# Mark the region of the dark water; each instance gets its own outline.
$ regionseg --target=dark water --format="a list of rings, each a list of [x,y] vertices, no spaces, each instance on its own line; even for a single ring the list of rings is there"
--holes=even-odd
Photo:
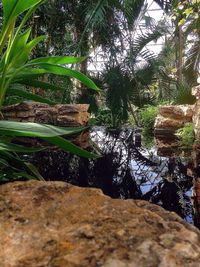
[[[132,199],[143,199],[159,205],[170,211],[174,211],[187,221],[193,224],[193,210],[191,200],[191,194],[193,185],[191,176],[187,175],[187,170],[190,163],[189,159],[174,156],[170,157],[158,157],[155,148],[149,149],[139,146],[138,134],[135,134],[134,129],[127,129],[110,131],[104,128],[92,128],[90,135],[91,139],[95,148],[101,151],[102,155],[101,159],[93,160],[83,159],[58,150],[49,152],[45,151],[37,153],[33,159],[34,163],[38,168],[43,177],[48,180],[56,180],[65,181],[79,186],[101,188],[103,192],[113,198]]]

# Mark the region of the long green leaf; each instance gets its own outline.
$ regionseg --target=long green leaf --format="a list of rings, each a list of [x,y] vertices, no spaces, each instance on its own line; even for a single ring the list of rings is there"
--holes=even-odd
[[[98,158],[101,156],[87,151],[73,144],[67,140],[59,136],[60,137],[54,137],[42,138],[52,144],[56,145],[64,150],[72,153],[77,155],[81,157],[90,158]]]
[[[19,136],[40,137],[53,137],[61,135],[69,135],[78,133],[86,129],[85,127],[69,128],[60,127],[44,124],[32,123],[28,123],[12,121],[0,121],[0,134],[8,136]]]
[[[40,42],[46,38],[46,36],[40,36],[32,40],[27,44],[23,50],[24,51],[20,54],[17,54],[15,58],[13,60],[11,64],[12,68],[15,67],[23,65],[28,59],[33,48],[35,48],[39,42]]]
[[[12,89],[8,89],[7,93],[11,95],[12,96],[18,96],[23,98],[27,100],[30,100],[38,102],[50,104],[51,105],[56,104],[56,102],[50,100],[39,95],[34,94],[23,90],[11,88]]]
[[[48,89],[53,90],[62,90],[62,91],[66,90],[65,88],[57,86],[57,85],[52,84],[33,79],[25,79],[17,81],[17,83],[30,86],[37,88],[47,89],[48,91]]]
[[[64,66],[60,66],[51,64],[40,63],[42,64],[39,64],[40,67],[48,71],[48,73],[52,73],[52,74],[68,76],[73,77],[77,79],[83,83],[83,84],[92,89],[96,91],[100,91],[100,90],[92,80],[87,77],[87,76],[83,74],[78,71],[63,67]]]
[[[26,45],[31,32],[31,29],[29,29],[22,34],[17,37],[15,41],[12,45],[12,47],[9,54],[9,60],[10,60],[17,55],[22,52],[23,52],[24,49]]]
[[[3,141],[0,140],[0,151],[19,152],[17,153],[30,153],[37,152],[45,149],[43,148],[32,148],[26,147],[19,145]]]
[[[85,61],[85,57],[75,57],[59,56],[53,56],[51,57],[43,57],[31,60],[29,63],[32,64],[48,63],[51,64],[70,64],[79,63],[83,61],[84,59]]]
[[[25,165],[29,170],[30,171],[35,175],[36,178],[37,176],[37,179],[45,181],[44,180],[44,179],[39,172],[35,166],[29,162],[24,162]],[[32,179],[31,176],[30,179]]]
[[[4,13],[4,19],[5,19],[4,23],[6,23],[11,19],[14,17],[15,17],[32,7],[36,5],[41,2],[44,2],[41,0],[2,0]]]

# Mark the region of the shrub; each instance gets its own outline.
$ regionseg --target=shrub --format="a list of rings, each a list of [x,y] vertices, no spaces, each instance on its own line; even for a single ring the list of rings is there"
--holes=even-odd
[[[158,113],[158,108],[154,106],[148,106],[146,107],[141,109],[139,112],[140,123],[143,128],[143,133],[147,135],[151,135],[153,134],[154,126],[155,119]]]
[[[186,124],[183,128],[182,128],[178,130],[177,129],[176,135],[179,137],[180,141],[180,145],[187,148],[190,148],[193,144],[195,140],[195,135],[193,127],[193,124],[191,123]]]
[[[89,123],[90,125],[105,126],[111,126],[112,124],[112,115],[110,110],[108,109],[101,109],[97,112],[99,113],[95,116],[95,118],[90,119]]]

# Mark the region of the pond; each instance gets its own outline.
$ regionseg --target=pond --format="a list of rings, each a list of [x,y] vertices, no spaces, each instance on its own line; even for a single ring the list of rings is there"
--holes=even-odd
[[[33,158],[32,161],[38,168],[43,177],[47,180],[56,180],[65,181],[79,186],[101,188],[104,193],[114,198],[128,199],[129,198],[146,200],[159,205],[170,211],[174,211],[188,222],[193,223],[197,225],[197,221],[194,215],[192,200],[193,178],[191,174],[188,174],[191,166],[191,157],[185,157],[172,155],[169,157],[164,157],[158,156],[155,147],[147,149],[141,145],[140,135],[137,130],[126,128],[119,130],[109,130],[103,127],[93,127],[90,132],[91,145],[97,150],[101,151],[102,157],[94,160],[80,158],[59,150],[47,151],[38,152]]]

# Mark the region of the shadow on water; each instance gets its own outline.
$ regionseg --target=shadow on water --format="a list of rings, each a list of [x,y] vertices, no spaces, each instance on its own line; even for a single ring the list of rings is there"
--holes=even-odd
[[[191,201],[192,182],[193,178],[186,173],[190,163],[187,158],[183,158],[172,156],[170,158],[157,156],[155,148],[147,149],[140,146],[140,139],[138,133],[135,133],[133,129],[114,130],[110,131],[104,128],[93,127],[90,134],[92,142],[100,149],[103,156],[99,159],[93,160],[80,158],[61,151],[46,151],[38,152],[33,159],[34,163],[38,168],[43,177],[48,180],[59,180],[68,182],[83,187],[92,187],[101,188],[103,192],[113,198],[131,199],[143,199],[162,206],[166,209],[175,212],[189,222],[193,223],[193,211]]]

